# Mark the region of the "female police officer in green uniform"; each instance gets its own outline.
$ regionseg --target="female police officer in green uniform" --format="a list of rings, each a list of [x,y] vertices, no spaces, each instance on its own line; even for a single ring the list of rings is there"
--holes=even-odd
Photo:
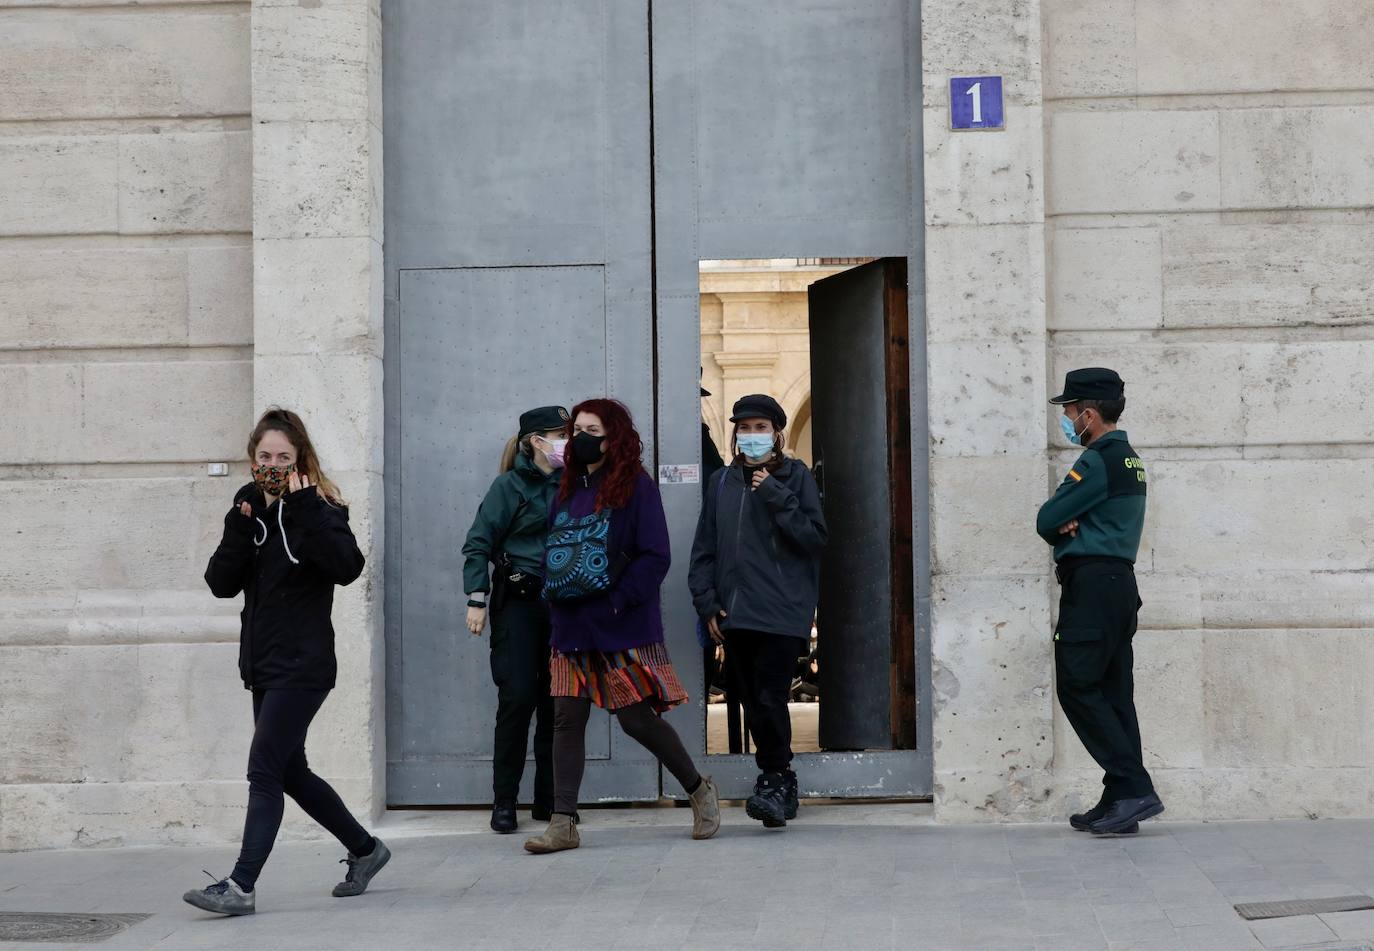
[[[541,567],[549,510],[558,487],[566,440],[567,410],[559,405],[530,410],[520,417],[518,433],[507,446],[502,462],[502,471],[485,496],[463,546],[465,587],[468,597],[467,628],[479,637],[487,620],[488,602],[491,610],[491,672],[498,691],[493,757],[494,807],[490,827],[498,833],[511,833],[517,829],[516,802],[525,764],[530,720],[535,717],[535,770],[533,819],[544,822],[550,819],[553,801],[552,745],[554,705],[549,692],[549,615],[541,596]],[[494,565],[493,584],[488,582],[488,563]]]

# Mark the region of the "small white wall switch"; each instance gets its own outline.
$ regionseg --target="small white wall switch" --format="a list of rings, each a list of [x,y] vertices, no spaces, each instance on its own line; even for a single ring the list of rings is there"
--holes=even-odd
[[[228,466],[225,462],[209,463],[207,469],[209,476],[220,477],[228,475]]]

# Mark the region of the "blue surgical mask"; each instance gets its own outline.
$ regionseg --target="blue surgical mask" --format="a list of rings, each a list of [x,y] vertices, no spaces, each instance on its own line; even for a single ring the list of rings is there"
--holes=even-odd
[[[1069,442],[1075,445],[1082,445],[1082,438],[1076,431],[1074,424],[1078,419],[1082,419],[1081,413],[1071,421],[1067,416],[1060,415],[1060,421],[1061,429]]]
[[[769,432],[762,434],[738,434],[737,440],[738,449],[749,459],[757,460],[766,457],[775,449],[775,436]]]

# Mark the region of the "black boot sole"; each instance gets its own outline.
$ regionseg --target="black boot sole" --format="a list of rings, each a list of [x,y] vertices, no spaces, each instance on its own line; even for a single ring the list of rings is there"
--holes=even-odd
[[[786,825],[787,819],[783,810],[770,808],[766,804],[760,803],[751,798],[746,804],[746,813],[750,818],[764,822],[765,828],[780,828]]]
[[[1156,803],[1116,822],[1109,826],[1097,825],[1089,830],[1095,835],[1102,835],[1123,834],[1132,826],[1155,817],[1163,813],[1166,809],[1162,803]]]
[[[1140,830],[1140,826],[1138,822],[1132,824],[1119,832],[1099,833],[1094,833],[1094,838],[1105,838],[1128,837],[1134,836],[1138,834]]]

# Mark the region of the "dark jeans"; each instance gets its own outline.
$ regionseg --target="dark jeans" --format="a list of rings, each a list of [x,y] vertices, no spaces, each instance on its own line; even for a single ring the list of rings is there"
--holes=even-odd
[[[534,746],[535,767],[534,802],[551,808],[554,789],[552,759],[554,716],[550,687],[549,645],[550,625],[547,608],[541,600],[523,600],[501,590],[499,581],[493,599],[491,622],[491,674],[498,691],[493,754],[493,793],[495,801],[516,800],[525,768],[530,722],[535,719]]]
[[[590,716],[591,700],[584,698],[560,697],[555,701],[554,765],[556,790],[554,811],[567,815],[575,814],[585,766],[585,731]],[[700,779],[698,771],[675,730],[656,712],[647,700],[616,710],[615,716],[626,733],[652,753],[686,790],[692,789]]]
[[[329,691],[273,689],[252,691],[255,729],[250,749],[247,778],[251,784],[241,852],[231,877],[243,887],[252,889],[272,849],[285,811],[283,794],[291,796],[308,815],[338,839],[354,855],[369,851],[373,838],[354,819],[332,787],[309,769],[305,752],[306,735],[311,722],[326,698]]]
[[[1059,620],[1055,637],[1057,695],[1067,718],[1089,753],[1105,772],[1103,802],[1146,796],[1154,791],[1152,780],[1144,766],[1140,732],[1133,696],[1133,642],[1140,603],[1134,572],[1128,564],[1117,562],[1092,562],[1076,568],[1061,591]]]
[[[725,633],[728,662],[746,713],[749,730],[755,746],[756,765],[762,772],[783,772],[789,769],[793,756],[791,747],[792,731],[788,704],[798,658],[807,650],[807,642],[797,637],[752,631],[732,630]]]

